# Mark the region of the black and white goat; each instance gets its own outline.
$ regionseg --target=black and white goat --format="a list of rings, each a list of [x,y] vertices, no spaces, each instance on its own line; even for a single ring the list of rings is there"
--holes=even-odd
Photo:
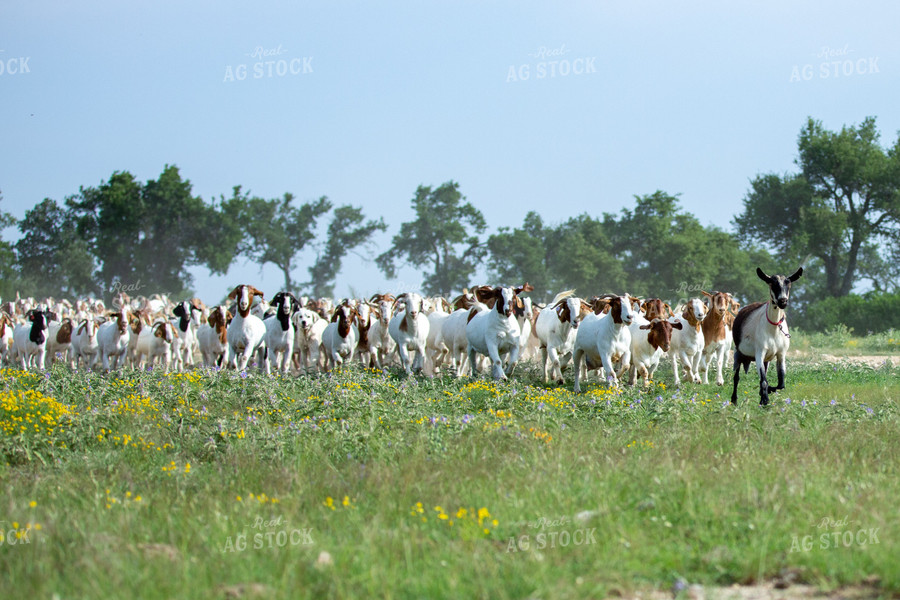
[[[740,368],[746,373],[751,362],[756,362],[760,378],[760,405],[768,405],[769,394],[785,388],[785,356],[790,343],[785,310],[787,308],[791,284],[801,276],[803,271],[802,267],[788,277],[780,275],[768,276],[758,267],[757,276],[769,285],[770,300],[766,303],[760,302],[750,304],[741,309],[735,319],[732,333],[735,346],[732,403],[737,403],[737,392]],[[777,361],[777,387],[768,386],[767,375],[767,366],[773,359]]]
[[[294,325],[291,318],[295,312],[300,309],[300,305],[296,298],[289,292],[279,292],[274,296],[269,306],[276,307],[276,312],[272,315],[267,315],[263,322],[266,326],[266,344],[267,358],[265,372],[270,373],[273,367],[283,372],[287,372],[293,352],[295,333]]]

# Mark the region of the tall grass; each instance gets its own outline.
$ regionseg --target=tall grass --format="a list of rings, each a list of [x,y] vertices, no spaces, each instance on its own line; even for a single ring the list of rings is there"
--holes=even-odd
[[[260,594],[278,598],[425,597],[599,597],[646,588],[668,589],[678,578],[713,586],[760,581],[791,568],[804,580],[828,589],[879,575],[881,592],[900,592],[896,499],[900,490],[900,432],[896,402],[898,369],[791,364],[787,387],[767,410],[756,405],[756,385],[744,381],[738,407],[726,402],[728,391],[712,386],[667,387],[664,379],[645,389],[608,390],[595,382],[584,395],[539,384],[536,368],[526,368],[511,382],[407,378],[395,373],[353,370],[312,378],[200,371],[174,375],[128,371],[108,376],[55,367],[47,377],[6,370],[0,374],[6,393],[2,419],[0,525],[20,538],[0,544],[0,571],[13,597],[95,598],[99,597],[202,598]],[[865,532],[844,546],[843,531]],[[821,536],[836,532],[840,540],[825,547]]]

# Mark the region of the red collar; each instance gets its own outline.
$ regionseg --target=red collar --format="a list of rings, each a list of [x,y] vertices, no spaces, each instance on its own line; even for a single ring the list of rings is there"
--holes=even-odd
[[[784,321],[786,316],[782,316],[782,319],[777,322],[773,322],[768,316],[768,303],[767,305],[765,315],[768,322],[772,325],[777,327],[781,325]]]

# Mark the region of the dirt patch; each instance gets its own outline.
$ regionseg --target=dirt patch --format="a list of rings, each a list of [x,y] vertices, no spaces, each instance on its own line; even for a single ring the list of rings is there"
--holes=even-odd
[[[805,361],[823,361],[836,364],[846,364],[865,365],[875,369],[880,368],[886,365],[895,366],[900,366],[900,356],[890,355],[846,355],[838,356],[825,353],[802,351],[798,351],[789,353],[789,358]]]
[[[804,600],[808,599],[827,600],[867,600],[884,597],[876,587],[864,585],[845,587],[826,592],[814,586],[802,584],[785,585],[777,580],[755,585],[735,585],[726,587],[691,585],[677,592],[656,590],[637,594],[627,597],[631,600],[671,600],[675,599],[692,600]]]

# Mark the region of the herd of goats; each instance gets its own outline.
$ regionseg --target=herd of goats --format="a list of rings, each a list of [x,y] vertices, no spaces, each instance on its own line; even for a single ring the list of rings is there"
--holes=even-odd
[[[493,379],[507,379],[520,360],[541,356],[545,381],[563,383],[563,370],[573,361],[574,392],[581,392],[581,381],[594,369],[613,387],[626,375],[631,386],[640,378],[649,383],[664,354],[672,358],[675,386],[680,385],[681,375],[695,383],[708,383],[708,367],[717,362],[716,385],[724,385],[722,370],[734,340],[734,388],[731,402],[736,402],[740,367],[756,361],[760,377],[760,404],[768,404],[768,394],[784,387],[785,357],[790,338],[785,317],[791,283],[801,276],[802,268],[789,277],[756,273],[769,286],[770,300],[740,307],[729,292],[707,292],[674,309],[660,299],[610,294],[581,299],[572,290],[559,293],[547,306],[537,306],[525,295],[533,286],[478,286],[451,300],[439,297],[426,298],[414,292],[397,295],[377,294],[366,300],[297,299],[292,293],[280,292],[266,302],[263,292],[250,285],[239,285],[227,296],[231,304],[208,308],[197,298],[175,304],[161,296],[134,298],[118,293],[109,310],[102,302],[19,299],[4,303],[0,315],[0,356],[5,364],[40,370],[60,359],[73,367],[116,369],[127,364],[138,369],[158,362],[165,370],[195,367],[198,353],[204,367],[228,367],[244,371],[253,358],[265,373],[326,371],[357,361],[365,368],[383,368],[395,359],[406,373],[423,372],[434,375],[445,368],[456,375],[475,375],[487,358]],[[769,361],[777,361],[778,386],[768,386],[766,371]]]

